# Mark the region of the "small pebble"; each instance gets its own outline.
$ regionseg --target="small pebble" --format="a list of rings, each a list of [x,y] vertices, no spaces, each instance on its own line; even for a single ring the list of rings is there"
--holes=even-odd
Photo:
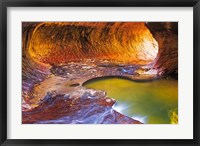
[[[107,102],[109,103],[113,101],[110,99],[106,99],[106,103]]]

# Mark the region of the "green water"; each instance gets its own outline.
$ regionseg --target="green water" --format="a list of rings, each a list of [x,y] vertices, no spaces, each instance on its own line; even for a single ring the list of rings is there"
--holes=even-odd
[[[112,107],[117,111],[123,114],[133,118],[139,120],[144,123],[151,124],[163,124],[178,123],[178,110],[177,112],[178,106],[178,80],[171,80],[163,79],[145,82],[137,82],[125,79],[115,77],[111,78],[94,79],[84,84],[85,87],[95,89],[103,90],[107,92],[107,96],[113,98],[118,102]]]

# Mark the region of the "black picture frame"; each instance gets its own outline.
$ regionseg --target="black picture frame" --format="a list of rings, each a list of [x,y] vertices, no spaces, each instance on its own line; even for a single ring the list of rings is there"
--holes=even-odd
[[[0,5],[0,54],[0,111],[0,142],[2,146],[17,146],[26,145],[30,146],[35,145],[71,145],[75,146],[86,145],[114,145],[118,146],[127,145],[136,146],[134,145],[147,146],[145,145],[152,146],[156,145],[167,146],[175,145],[178,146],[194,146],[200,145],[199,138],[200,124],[199,105],[200,107],[199,98],[199,69],[198,65],[200,64],[200,52],[199,54],[200,45],[199,40],[200,42],[200,4],[199,0],[1,0]],[[13,139],[7,139],[7,76],[7,15],[7,8],[10,7],[63,7],[65,6],[70,7],[74,6],[79,7],[87,6],[85,7],[148,7],[193,7],[193,28],[194,36],[193,40],[194,45],[193,52],[193,62],[194,60],[193,73],[194,76],[193,81],[193,89],[194,93],[193,98],[193,112],[194,121],[193,125],[194,137],[193,139],[152,139],[132,140],[128,139],[120,140],[122,139],[115,140],[117,139],[92,139],[82,140],[78,139],[72,140],[58,140],[54,139],[48,140],[41,140],[33,139],[35,140]]]

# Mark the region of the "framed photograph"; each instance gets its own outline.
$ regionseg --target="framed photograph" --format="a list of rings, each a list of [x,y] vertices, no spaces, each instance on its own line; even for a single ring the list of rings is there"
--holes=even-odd
[[[199,46],[200,4],[199,0],[172,0],[168,1],[162,0],[124,0],[94,0],[75,1],[65,0],[32,0],[28,1],[22,0],[5,0],[0,3],[0,33],[1,57],[0,79],[1,107],[0,111],[1,119],[1,137],[0,141],[1,145],[98,145],[175,145],[199,145],[199,94],[198,90],[199,84],[199,69],[198,64]]]

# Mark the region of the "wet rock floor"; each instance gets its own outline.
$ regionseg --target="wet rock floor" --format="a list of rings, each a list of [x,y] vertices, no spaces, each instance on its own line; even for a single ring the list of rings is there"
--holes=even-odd
[[[114,110],[112,107],[115,104],[116,100],[106,96],[106,92],[92,89],[88,89],[82,86],[85,82],[91,79],[101,77],[114,76],[118,76],[135,80],[150,80],[156,78],[155,74],[149,75],[141,75],[137,73],[137,69],[141,69],[141,66],[118,63],[110,63],[110,61],[104,60],[95,60],[88,59],[74,62],[70,62],[64,65],[56,66],[52,65],[50,72],[42,81],[34,85],[28,93],[29,98],[23,99],[22,106],[22,123],[25,124],[92,124],[138,124],[142,122],[135,120],[120,113]],[[28,81],[26,80],[22,87],[25,88]]]

